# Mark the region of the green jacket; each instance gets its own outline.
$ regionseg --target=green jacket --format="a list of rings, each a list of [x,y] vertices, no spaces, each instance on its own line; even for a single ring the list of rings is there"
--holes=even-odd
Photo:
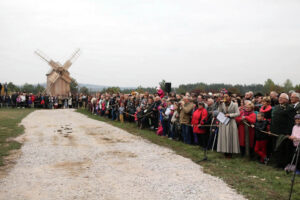
[[[180,111],[180,123],[183,124],[191,124],[192,113],[194,106],[194,104],[192,103],[188,103],[184,104]]]
[[[280,134],[287,135],[285,134],[291,135],[294,123],[294,117],[296,113],[294,109],[291,105],[287,104],[283,104],[285,105],[276,105],[273,109],[272,114],[271,127],[271,132],[276,134]]]

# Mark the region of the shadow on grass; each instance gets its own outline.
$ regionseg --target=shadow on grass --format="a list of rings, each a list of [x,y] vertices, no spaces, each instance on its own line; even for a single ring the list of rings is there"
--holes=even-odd
[[[122,123],[115,121],[113,121],[105,117],[100,117],[92,114],[88,111],[83,109],[79,109],[76,111],[83,114],[93,119],[108,123],[124,130],[130,133],[141,137],[161,146],[167,147],[173,150],[178,154],[190,159],[203,167],[203,171],[207,173],[220,178],[247,198],[255,200],[261,200],[265,199],[276,200],[288,199],[291,182],[291,174],[287,175],[283,170],[263,165],[255,161],[237,156],[231,159],[225,159],[223,154],[215,152],[209,151],[208,156],[209,160],[200,163],[196,162],[203,158],[204,152],[196,146],[187,145],[177,141],[171,140],[158,136],[152,130],[141,130],[133,123]],[[293,199],[300,199],[300,177],[296,177],[296,180],[294,188]]]

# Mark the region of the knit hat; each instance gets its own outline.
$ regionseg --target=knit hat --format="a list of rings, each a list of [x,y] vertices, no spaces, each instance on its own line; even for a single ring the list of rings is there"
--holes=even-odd
[[[300,119],[300,114],[296,114],[294,118],[296,119]]]

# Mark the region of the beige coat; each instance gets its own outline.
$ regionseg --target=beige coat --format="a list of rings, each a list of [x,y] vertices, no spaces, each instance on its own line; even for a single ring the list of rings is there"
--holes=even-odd
[[[230,118],[231,118],[228,124],[227,125],[220,123],[218,137],[218,141],[217,150],[218,152],[229,153],[240,153],[240,149],[238,133],[237,125],[235,119],[236,116],[237,118],[240,114],[237,103],[231,102],[229,106],[230,107],[226,107],[224,103],[220,104],[218,108],[219,112],[223,112],[225,114],[230,114]]]
[[[183,124],[191,124],[192,111],[194,107],[194,104],[192,103],[188,103],[184,104],[180,111],[180,123]]]

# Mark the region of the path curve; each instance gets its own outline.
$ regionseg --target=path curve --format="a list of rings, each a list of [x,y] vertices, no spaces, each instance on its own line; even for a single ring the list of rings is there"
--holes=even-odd
[[[188,159],[175,154],[172,150],[156,145],[103,122],[91,119],[73,110],[38,110],[27,116],[22,122],[25,127],[25,133],[17,139],[24,143],[21,150],[22,155],[6,177],[0,180],[0,199],[7,200],[53,200],[62,199],[66,200],[81,199],[97,200],[102,199],[107,200],[130,199],[181,200],[186,199],[190,200],[195,199],[212,200],[245,199],[226,185],[222,180],[202,172],[202,168]]]

